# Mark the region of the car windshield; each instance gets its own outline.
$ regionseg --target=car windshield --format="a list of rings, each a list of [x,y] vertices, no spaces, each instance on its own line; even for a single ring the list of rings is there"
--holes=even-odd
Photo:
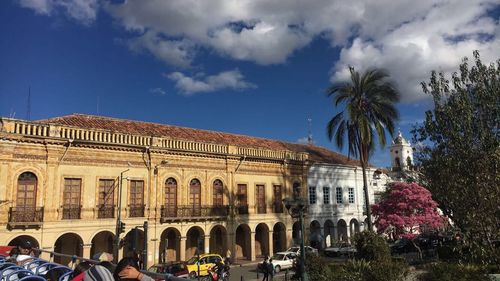
[[[152,266],[147,270],[150,272],[152,272],[157,273],[158,271],[158,267],[156,266]]]
[[[285,255],[281,254],[276,254],[274,255],[273,255],[272,259],[277,260],[283,260]]]
[[[193,257],[187,261],[187,264],[195,264],[198,260],[198,258],[197,257]]]
[[[299,251],[299,247],[292,247],[287,250],[291,252],[295,252]]]

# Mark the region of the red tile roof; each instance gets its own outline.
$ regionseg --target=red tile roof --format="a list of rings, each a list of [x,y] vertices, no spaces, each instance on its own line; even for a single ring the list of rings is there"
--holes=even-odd
[[[322,147],[311,145],[294,144],[281,141],[227,133],[197,129],[154,123],[99,116],[80,114],[73,114],[64,116],[36,121],[39,123],[71,126],[86,129],[96,129],[128,134],[153,136],[156,137],[169,137],[175,139],[212,143],[234,145],[244,147],[260,148],[274,150],[288,150],[298,152],[307,152],[310,156],[310,160],[317,162],[348,165],[359,165],[356,159],[349,159],[345,156]]]

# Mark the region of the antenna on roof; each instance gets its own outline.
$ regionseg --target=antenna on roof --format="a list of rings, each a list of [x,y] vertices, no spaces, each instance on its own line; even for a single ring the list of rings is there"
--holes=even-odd
[[[9,116],[9,118],[15,118],[16,112],[12,109],[14,108],[11,108]]]
[[[29,85],[29,89],[27,103],[27,111],[26,120],[28,120],[28,122],[31,118],[31,88]]]
[[[312,143],[313,145],[312,129],[312,119],[310,117],[306,120],[308,120],[308,134],[307,143],[311,145]]]

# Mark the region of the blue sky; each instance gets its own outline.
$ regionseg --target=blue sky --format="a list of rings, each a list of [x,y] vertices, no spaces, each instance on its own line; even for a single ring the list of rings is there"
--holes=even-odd
[[[330,83],[346,79],[347,65],[352,65],[361,70],[371,67],[382,67],[388,69],[403,95],[398,107],[402,116],[397,126],[408,139],[412,123],[422,121],[424,112],[431,107],[430,99],[421,92],[419,83],[428,79],[430,70],[455,71],[462,57],[471,56],[474,49],[479,49],[484,61],[497,60],[500,48],[499,5],[496,1],[326,1],[321,0],[267,1],[250,0],[230,1],[152,0],[148,1],[50,0],[7,0],[0,3],[0,115],[26,119],[28,89],[31,88],[31,120],[40,119],[78,112],[154,122],[296,142],[304,141],[308,133],[308,118],[313,119],[311,128],[315,144],[339,151],[326,137],[325,124],[337,111],[324,93]],[[390,165],[389,154],[387,149],[375,151],[371,163],[384,167]]]

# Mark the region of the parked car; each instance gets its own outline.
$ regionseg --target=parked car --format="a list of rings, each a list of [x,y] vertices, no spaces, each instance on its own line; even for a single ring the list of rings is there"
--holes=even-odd
[[[188,277],[189,273],[187,266],[184,263],[180,262],[166,262],[168,263],[164,263],[151,266],[147,271],[159,274],[172,274],[173,276],[180,277]]]
[[[417,248],[416,248],[414,243],[411,240],[404,238],[400,239],[398,239],[394,244],[390,245],[390,250],[392,255],[403,254],[405,253],[418,252]]]
[[[208,275],[208,269],[213,266],[218,262],[224,263],[223,259],[222,258],[219,254],[201,254],[198,260],[198,256],[194,256],[186,262],[186,266],[188,270],[190,278],[194,278],[198,276],[198,264],[199,266],[199,274],[200,276],[204,276]]]
[[[286,250],[286,252],[291,252],[295,253],[298,257],[300,254],[300,246],[293,246]],[[311,253],[317,256],[318,254],[318,250],[315,248],[308,246],[304,246],[306,254],[307,253]]]
[[[275,273],[277,273],[285,269],[292,268],[295,260],[297,256],[295,252],[277,252],[271,257]],[[263,268],[263,262],[259,262],[257,270],[261,272],[264,272],[265,268]]]
[[[333,257],[346,256],[352,256],[357,252],[356,248],[347,242],[340,242],[338,243],[332,247],[325,248],[324,251],[325,256]]]

